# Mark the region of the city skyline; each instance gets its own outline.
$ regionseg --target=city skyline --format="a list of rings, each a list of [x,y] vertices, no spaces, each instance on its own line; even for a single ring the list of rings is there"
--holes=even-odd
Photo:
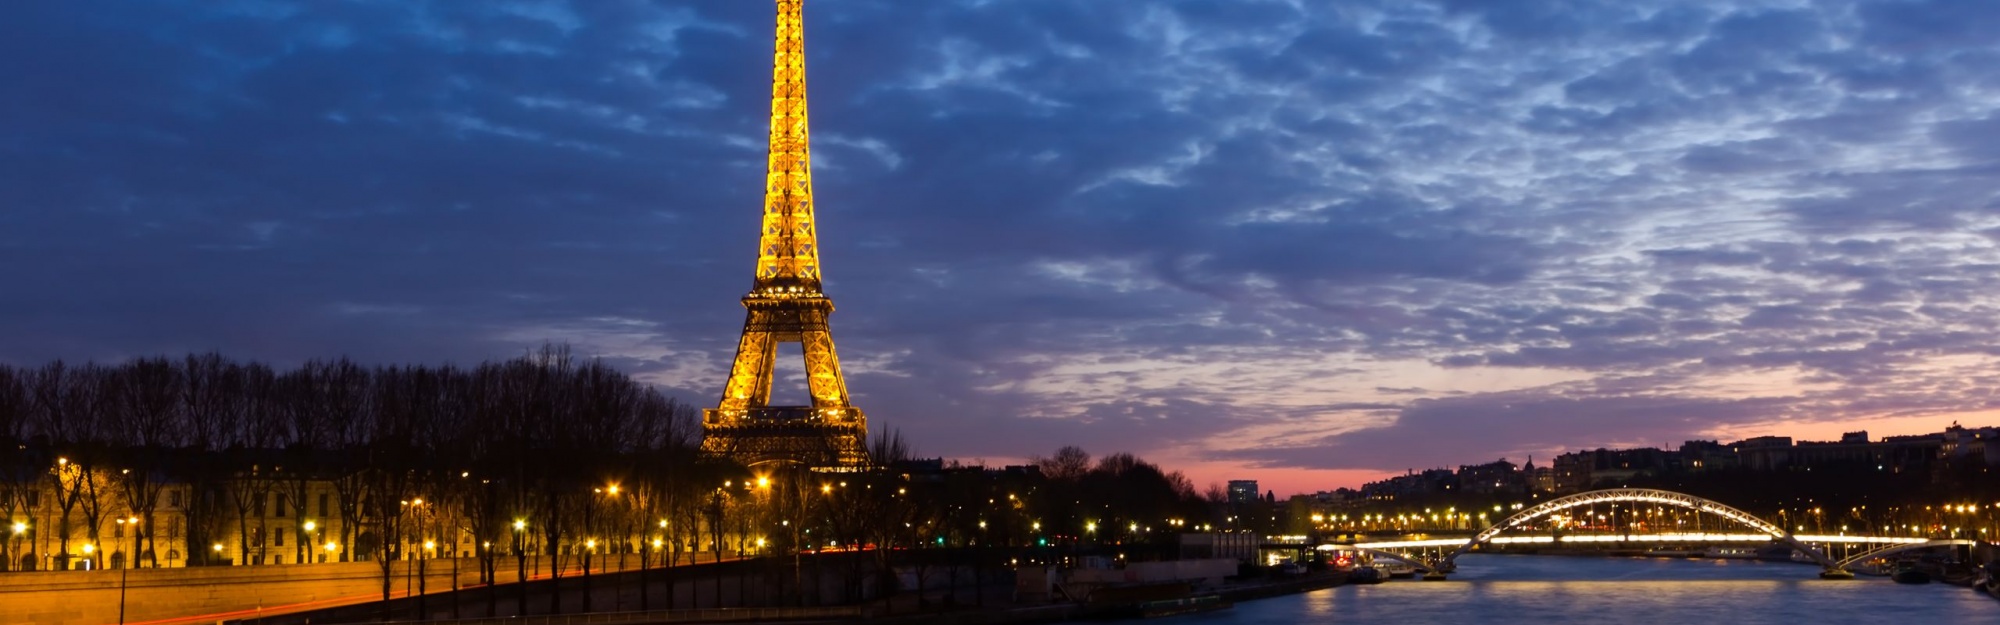
[[[1994,423],[1995,287],[2000,287],[2000,114],[2000,7],[1978,2],[1525,2],[1491,11],[1476,3],[1113,2],[812,1],[806,14],[820,233],[850,391],[881,433],[897,428],[925,455],[1012,463],[1074,443],[1094,453],[1132,452],[1207,484],[1249,478],[1281,493],[1328,490],[1421,468],[1596,448],[1775,435],[1827,441],[1850,429],[1887,437]],[[0,259],[16,269],[0,280],[0,362],[19,365],[205,351],[285,365],[344,355],[366,363],[476,363],[563,341],[691,404],[713,406],[727,376],[755,254],[769,96],[770,3],[702,1],[341,6],[134,4],[103,12],[61,3],[7,7],[0,34],[12,82],[0,137]]]

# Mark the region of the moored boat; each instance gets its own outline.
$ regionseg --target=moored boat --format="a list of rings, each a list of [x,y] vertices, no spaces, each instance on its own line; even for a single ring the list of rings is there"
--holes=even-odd
[[[1721,559],[1748,559],[1755,558],[1757,554],[1755,548],[1741,547],[1710,547],[1703,552],[1703,557]]]
[[[1386,562],[1379,562],[1374,567],[1386,574],[1388,578],[1397,579],[1411,579],[1416,577],[1417,570],[1415,566],[1403,562],[1390,561]]]
[[[1377,567],[1371,566],[1361,566],[1349,572],[1347,581],[1351,584],[1378,584],[1387,580],[1387,575]]]
[[[1230,609],[1234,606],[1231,602],[1223,600],[1219,595],[1203,595],[1180,598],[1142,602],[1137,605],[1140,618],[1152,618]]]
[[[2000,600],[2000,560],[1995,560],[1986,564],[1979,569],[1979,574],[1971,584],[1972,588]]]
[[[1898,583],[1909,584],[1927,584],[1932,581],[1932,577],[1929,573],[1919,569],[1908,562],[1899,566],[1891,576],[1892,580]]]

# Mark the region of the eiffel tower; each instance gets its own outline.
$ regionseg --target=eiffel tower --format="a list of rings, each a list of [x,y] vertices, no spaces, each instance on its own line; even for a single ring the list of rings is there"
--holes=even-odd
[[[822,293],[811,186],[803,41],[802,0],[777,0],[769,155],[757,270],[752,290],[741,301],[749,311],[719,408],[704,410],[703,452],[732,458],[747,465],[779,463],[826,469],[851,469],[865,465],[866,420],[861,410],[851,405],[829,330],[828,318],[834,304]],[[777,345],[789,342],[802,345],[812,406],[769,406]]]

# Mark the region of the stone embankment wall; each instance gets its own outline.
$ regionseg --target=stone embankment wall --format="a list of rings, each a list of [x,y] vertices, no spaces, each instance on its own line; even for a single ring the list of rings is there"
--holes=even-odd
[[[122,584],[126,624],[200,615],[222,615],[208,621],[256,614],[261,610],[306,603],[332,604],[381,598],[382,570],[376,562],[323,564],[82,571],[55,571],[0,573],[0,623],[34,623],[40,625],[93,625],[118,622]],[[427,561],[422,568],[424,583],[432,593],[454,587],[453,559]],[[391,565],[392,589],[398,596],[417,585],[416,562],[399,562]],[[458,560],[458,586],[478,584],[477,559]],[[496,574],[501,583],[514,581],[514,562],[507,558]]]

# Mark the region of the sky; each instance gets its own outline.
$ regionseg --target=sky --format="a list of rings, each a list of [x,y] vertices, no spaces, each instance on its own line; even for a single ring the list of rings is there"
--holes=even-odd
[[[1926,433],[1953,423],[2000,424],[2000,113],[2000,3],[1987,1],[1307,0],[809,0],[805,28],[821,255],[847,384],[875,434],[899,430],[921,454],[1007,465],[1072,444],[1098,455],[1129,451],[1206,484],[1250,478],[1281,494],[1349,487],[1390,474],[1609,446],[1677,446],[1682,440]],[[258,2],[33,0],[0,5],[0,363],[21,365],[207,351],[284,365],[343,355],[366,363],[477,363],[563,342],[698,406],[718,401],[753,276],[768,130],[773,3],[761,0],[640,0]],[[791,357],[774,400],[803,403],[802,363]]]

